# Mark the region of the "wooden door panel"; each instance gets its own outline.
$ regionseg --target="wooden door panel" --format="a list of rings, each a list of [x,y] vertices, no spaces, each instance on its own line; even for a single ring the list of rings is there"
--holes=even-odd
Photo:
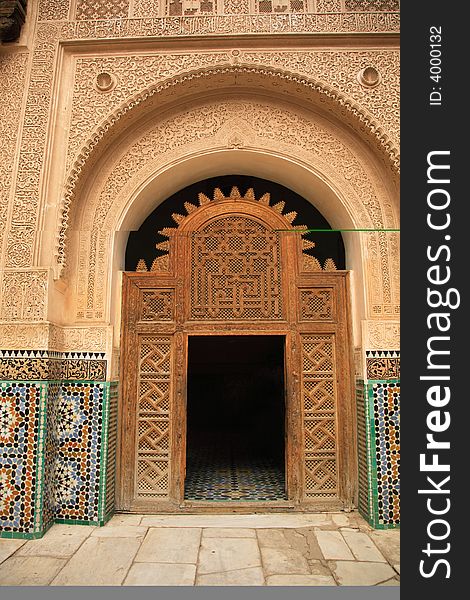
[[[118,508],[141,512],[185,510],[184,487],[186,452],[187,356],[188,335],[267,335],[285,335],[286,455],[286,485],[290,505],[323,508],[341,502],[352,503],[356,465],[348,272],[299,271],[302,255],[300,239],[285,234],[277,220],[280,215],[262,216],[273,209],[254,202],[225,200],[196,209],[184,221],[188,228],[193,215],[198,216],[193,224],[196,229],[177,235],[173,229],[168,246],[173,272],[126,273],[124,277],[121,379],[120,495]]]

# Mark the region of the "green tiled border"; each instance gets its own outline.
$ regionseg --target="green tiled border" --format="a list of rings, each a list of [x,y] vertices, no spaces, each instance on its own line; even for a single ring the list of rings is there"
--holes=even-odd
[[[366,412],[367,406],[364,399],[365,395],[365,380],[357,378],[355,384],[356,415],[357,419],[357,442],[358,464],[358,510],[367,520],[370,513],[370,495],[369,472],[370,462],[368,456],[369,446],[367,442],[369,438],[368,433],[367,413]]]
[[[108,452],[108,445],[110,418],[110,406],[112,398],[113,398],[112,389],[116,382],[106,382],[104,387],[103,402],[102,439],[102,456],[100,462],[100,485],[98,507],[98,512],[99,522],[103,524],[109,519],[113,512],[113,509],[107,519],[105,514],[106,508],[106,493],[107,481]]]

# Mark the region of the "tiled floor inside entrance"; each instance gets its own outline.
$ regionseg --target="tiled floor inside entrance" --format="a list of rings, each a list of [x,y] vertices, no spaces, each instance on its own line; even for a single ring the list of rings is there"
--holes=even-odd
[[[55,525],[39,540],[0,539],[0,585],[73,586],[184,586],[233,585],[256,586],[399,586],[399,530],[374,531],[357,513],[290,514],[286,513],[234,515],[116,515],[102,528],[79,525]]]
[[[187,467],[185,485],[185,498],[189,500],[234,501],[269,501],[285,499],[285,481],[283,465],[265,453],[254,453],[246,448],[239,437],[227,435],[214,437],[206,436],[189,447],[187,457]]]

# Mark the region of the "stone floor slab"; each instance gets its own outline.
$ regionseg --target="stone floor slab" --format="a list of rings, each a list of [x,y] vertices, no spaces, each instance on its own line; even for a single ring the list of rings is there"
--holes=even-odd
[[[261,557],[256,539],[242,538],[203,538],[199,555],[198,566],[198,575],[245,569],[251,567],[261,567]]]
[[[393,567],[397,572],[399,575],[400,573],[400,564],[398,563],[399,564],[394,564]]]
[[[314,526],[331,525],[332,521],[330,515],[326,513],[301,514],[273,513],[271,514],[209,515],[149,515],[142,518],[141,525],[152,527],[191,527],[206,528],[210,527],[223,528],[297,528]]]
[[[260,548],[265,547],[277,548],[282,547],[289,548],[290,545],[282,529],[258,529],[256,531]]]
[[[116,514],[106,523],[106,527],[111,527],[123,525],[132,525],[139,526],[143,516],[144,515],[132,514]]]
[[[125,586],[129,585],[136,586],[176,586],[180,585],[185,586],[193,586],[195,581],[196,566],[189,564],[173,564],[151,563],[134,563],[131,568],[123,584]]]
[[[73,555],[87,538],[91,535],[96,527],[77,525],[55,524],[46,532],[42,538],[35,540],[30,540],[18,550],[18,555],[25,556],[50,556],[58,558],[67,558]]]
[[[318,542],[315,529],[313,528],[301,528],[303,529],[296,530],[305,540],[307,548],[306,557],[308,559],[322,559],[323,555]]]
[[[323,560],[308,560],[308,562],[311,574],[314,575],[331,576],[331,572],[325,561]]]
[[[226,571],[221,573],[213,573],[201,575],[198,576],[196,585],[201,586],[205,585],[224,586],[251,586],[264,585],[264,577],[261,567],[253,567],[244,569],[230,571]]]
[[[122,538],[116,539],[108,538],[89,537],[80,548],[72,557],[64,568],[54,580],[51,585],[60,586],[70,586],[85,585],[90,586],[113,585],[120,585],[124,579],[128,571],[140,545],[140,540],[135,538]]]
[[[272,575],[267,577],[266,584],[269,586],[336,586],[336,582],[332,576],[318,575],[287,574],[286,574],[282,575]]]
[[[214,538],[256,538],[256,532],[254,529],[238,528],[204,528],[203,531],[203,537]]]
[[[341,527],[348,527],[350,524],[349,516],[344,513],[333,513],[331,516],[333,522],[336,526]]]
[[[384,557],[387,559],[390,564],[396,564],[400,562],[400,529],[390,529],[388,530],[372,530],[368,534],[375,544],[379,549]]]
[[[353,553],[355,558],[359,561],[386,562],[386,560],[375,545],[368,535],[362,532],[351,532],[342,530],[341,532],[346,542]]]
[[[25,544],[27,540],[21,539],[10,539],[0,538],[0,564],[9,557]]]
[[[136,526],[124,524],[122,525],[116,525],[109,527],[105,526],[105,527],[98,528],[92,533],[91,537],[101,537],[116,538],[129,537],[144,538],[148,530],[147,527]]]
[[[349,549],[341,534],[337,531],[325,531],[317,530],[316,535],[319,545],[325,559],[330,560],[353,560],[354,556]]]
[[[329,565],[335,575],[339,585],[348,586],[373,586],[393,578],[395,574],[393,570],[388,564],[376,562],[363,562],[340,561]]]
[[[138,562],[177,563],[175,564],[188,563],[195,564],[197,560],[202,530],[199,528],[150,528],[135,559]]]
[[[290,548],[276,548],[262,547],[261,550],[262,559],[264,570],[267,575],[282,574],[310,574],[308,563],[302,553],[297,550]]]
[[[13,556],[0,565],[0,585],[7,586],[7,585],[18,586],[22,585],[31,586],[39,586],[48,585],[59,572],[65,564],[67,560],[48,556],[23,556],[19,557]]]

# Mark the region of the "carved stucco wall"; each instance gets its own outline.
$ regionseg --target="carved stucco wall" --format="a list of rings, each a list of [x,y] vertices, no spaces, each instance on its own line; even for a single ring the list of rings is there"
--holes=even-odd
[[[345,50],[325,51],[286,51],[255,52],[244,50],[228,50],[219,52],[159,53],[153,55],[115,56],[76,59],[74,95],[71,114],[67,164],[68,169],[92,130],[127,99],[142,92],[175,75],[218,65],[234,64],[276,69],[295,75],[313,78],[318,85],[333,88],[337,94],[341,94],[360,106],[388,136],[392,145],[399,146],[399,55],[397,51],[349,51]],[[368,89],[358,83],[357,72],[371,64],[384,75],[384,84],[378,89]],[[100,73],[110,73],[115,77],[116,85],[107,93],[103,94],[94,85],[96,78]]]
[[[176,12],[170,6],[183,3],[177,0],[39,0],[39,19],[49,21],[66,19],[70,9],[77,20],[141,18],[149,18],[175,14],[181,14],[181,10]],[[273,2],[270,7],[273,12],[281,10],[285,13],[297,13],[305,12],[309,13],[372,12],[397,12],[399,8],[399,0],[298,0],[294,2],[290,0]],[[214,0],[201,8],[201,0],[187,0],[185,10],[197,15],[204,13],[209,14],[252,14],[260,12],[269,12],[269,7],[265,5],[259,6],[260,0]]]
[[[0,249],[2,248],[6,229],[11,196],[11,190],[15,171],[17,146],[20,128],[20,120],[12,116],[21,114],[22,104],[25,91],[25,81],[28,57],[28,53],[23,52],[10,56],[0,55],[0,80],[2,84],[0,88],[0,138],[1,142],[0,149]]]
[[[230,147],[235,135],[238,148],[244,147],[278,155],[290,156],[314,166],[341,193],[346,209],[356,227],[380,228],[396,226],[396,216],[386,190],[363,156],[363,151],[352,143],[348,136],[317,115],[267,100],[260,102],[240,96],[230,102],[222,100],[207,102],[164,118],[158,125],[148,125],[120,145],[119,154],[111,161],[97,169],[99,175],[94,178],[92,191],[83,202],[82,216],[74,215],[71,220],[80,232],[78,244],[68,254],[79,257],[74,274],[78,279],[75,297],[77,301],[76,319],[101,319],[106,316],[107,297],[106,274],[109,270],[111,239],[131,197],[153,174],[187,156]],[[370,316],[397,318],[399,289],[397,272],[398,248],[393,234],[368,234],[363,236],[367,249],[367,280],[371,276],[369,290]]]
[[[230,145],[231,111],[250,114],[239,131],[244,143],[268,151],[282,147],[282,151],[315,163],[335,182],[358,225],[395,227],[398,219],[392,204],[394,186],[377,175],[378,166],[368,167],[364,153],[354,154],[354,136],[363,137],[382,164],[388,163],[390,182],[397,164],[398,130],[398,50],[391,48],[373,49],[332,48],[328,50],[260,50],[246,48],[211,51],[196,49],[175,52],[163,49],[153,52],[105,51],[106,46],[92,46],[107,38],[126,41],[138,38],[216,34],[227,32],[280,34],[300,32],[392,32],[398,30],[398,14],[362,14],[359,6],[355,14],[327,15],[300,15],[295,19],[272,15],[258,19],[195,18],[191,20],[155,18],[123,18],[110,22],[78,19],[74,21],[77,2],[40,0],[31,13],[39,19],[30,47],[0,54],[2,146],[0,152],[0,241],[3,247],[0,310],[0,333],[5,347],[112,351],[112,329],[109,324],[109,289],[93,284],[111,266],[106,260],[107,245],[127,194],[156,168],[190,150]],[[101,174],[93,196],[86,195],[92,221],[85,226],[104,226],[96,241],[87,231],[79,241],[79,268],[69,275],[69,290],[55,286],[62,293],[74,292],[75,321],[49,323],[53,273],[57,273],[44,230],[57,238],[50,246],[60,243],[61,213],[69,191],[72,211],[79,208],[86,190],[87,169],[98,163],[120,133],[115,121],[121,119],[124,128],[133,118],[125,115],[137,98],[168,81],[168,102],[178,99],[178,75],[183,82],[195,71],[229,65],[250,68],[256,80],[256,70],[278,72],[280,93],[290,93],[294,104],[306,104],[317,91],[316,104],[345,123],[344,131],[327,125],[327,119],[312,119],[304,108],[250,98],[233,99],[233,106],[221,101],[169,114],[131,140]],[[369,234],[363,237],[369,279],[382,278],[382,286],[368,286],[369,313],[363,326],[364,347],[397,347],[396,322],[398,295],[398,240],[391,235]],[[357,72],[369,65],[375,66],[383,77],[379,86],[370,89],[358,83]],[[105,94],[96,88],[96,75],[107,72],[115,77],[115,86]],[[62,61],[67,61],[72,84],[70,96],[57,93],[63,77]],[[159,147],[146,164],[140,163],[138,153],[159,135]],[[60,177],[53,170],[52,158],[58,141],[62,147]],[[296,132],[294,136],[274,125],[286,120]],[[197,128],[186,127],[185,138],[175,134],[185,123],[198,122]],[[68,111],[64,128],[60,113],[66,96]],[[318,12],[332,10],[326,2],[317,2]],[[306,90],[305,79],[314,77],[315,85]],[[116,195],[117,203],[109,210],[110,193]],[[265,85],[255,81],[253,85],[273,90],[273,84]],[[62,43],[76,41],[72,51]],[[116,169],[127,166],[119,178]],[[125,180],[131,166],[134,177]],[[210,106],[210,118],[203,111]]]

